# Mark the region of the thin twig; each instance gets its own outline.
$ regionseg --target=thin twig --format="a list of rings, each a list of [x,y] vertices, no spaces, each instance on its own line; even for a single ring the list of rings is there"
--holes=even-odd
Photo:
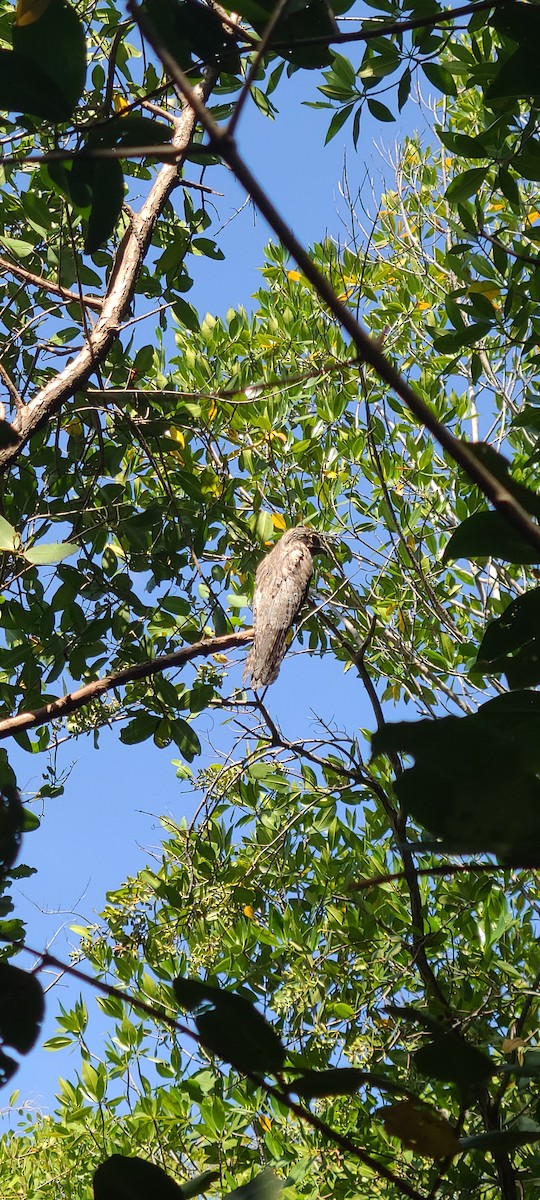
[[[335,33],[295,39],[293,43],[273,43],[271,49],[275,52],[284,49],[322,45],[329,45],[362,42],[393,35],[399,35],[417,28],[430,28],[448,21],[453,21],[463,16],[472,15],[476,12],[515,4],[515,0],[479,0],[479,2],[465,5],[460,8],[445,10],[436,14],[414,17],[401,22],[397,21],[385,24],[382,17],[379,24],[376,17],[365,18],[370,24],[371,28],[351,33]]]
[[[0,361],[0,378],[4,383],[10,398],[14,406],[17,411],[21,410],[24,406],[24,402],[16,386],[10,376],[4,365]]]

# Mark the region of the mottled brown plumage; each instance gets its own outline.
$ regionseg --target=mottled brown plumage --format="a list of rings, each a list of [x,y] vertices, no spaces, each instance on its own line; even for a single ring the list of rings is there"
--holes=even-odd
[[[312,551],[317,551],[322,548],[320,539],[314,530],[304,526],[299,526],[285,532],[274,547],[261,562],[256,573],[253,607],[254,641],[247,657],[244,673],[244,681],[251,675],[251,687],[256,688],[264,687],[276,680],[287,646],[287,635],[306,598],[313,571]]]

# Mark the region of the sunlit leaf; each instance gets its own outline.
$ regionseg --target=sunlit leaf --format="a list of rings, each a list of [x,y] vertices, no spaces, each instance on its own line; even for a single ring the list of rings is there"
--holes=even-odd
[[[20,552],[23,557],[30,563],[34,565],[53,565],[63,561],[77,552],[78,547],[70,543],[49,543],[35,546]]]

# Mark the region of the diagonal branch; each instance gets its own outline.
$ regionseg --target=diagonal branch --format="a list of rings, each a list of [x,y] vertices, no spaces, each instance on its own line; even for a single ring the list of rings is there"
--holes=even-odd
[[[189,103],[208,136],[207,149],[219,155],[232,171],[320,297],[348,334],[362,359],[369,364],[476,485],[502,515],[540,555],[540,528],[497,478],[477,459],[467,444],[457,438],[445,424],[439,421],[430,407],[385,356],[377,339],[370,337],[347,306],[338,298],[330,281],[316,265],[305,248],[275,206],[238,151],[235,141],[229,135],[227,127],[221,127],[207,109],[199,93],[192,88],[186,76],[166,47],[146,13],[139,8],[135,0],[127,0],[128,9],[169,75],[180,97]]]
[[[436,13],[424,14],[405,20],[385,23],[384,18],[379,20],[375,17],[364,18],[369,22],[369,28],[351,32],[337,32],[329,34],[294,39],[294,48],[321,45],[340,45],[358,42],[366,42],[380,38],[401,34],[417,29],[429,29],[450,21],[455,21],[461,17],[472,16],[476,12],[511,5],[516,0],[479,0],[453,9],[443,9]],[[276,52],[282,49],[290,49],[292,43],[272,42],[272,50]]]
[[[100,297],[91,295],[81,295],[68,289],[48,278],[39,275],[0,256],[0,270],[11,274],[24,282],[59,296],[66,302],[83,303],[85,307],[101,312],[103,302]]]
[[[108,676],[97,679],[77,690],[34,710],[19,713],[0,721],[0,741],[23,731],[51,723],[68,715],[95,700],[105,693],[134,680],[149,678],[170,668],[178,668],[198,657],[205,657],[244,645],[252,640],[253,630],[248,630],[207,638],[166,655],[134,664]]]
[[[163,165],[140,211],[132,217],[131,223],[119,245],[101,310],[88,340],[73,360],[47,383],[25,406],[12,425],[21,438],[18,445],[0,449],[0,475],[7,471],[31,436],[78,390],[86,383],[96,368],[105,358],[119,333],[123,316],[133,297],[137,280],[148,249],[157,220],[172,192],[179,183],[178,167],[191,141],[198,118],[192,107],[185,105],[176,125],[173,141],[177,153],[175,162]],[[215,73],[209,73],[205,81],[194,90],[202,108],[215,80]]]

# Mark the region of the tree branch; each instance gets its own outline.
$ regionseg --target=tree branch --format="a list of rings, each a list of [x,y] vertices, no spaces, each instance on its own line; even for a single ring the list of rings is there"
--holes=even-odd
[[[47,704],[38,709],[22,712],[0,721],[0,740],[29,729],[51,723],[85,706],[105,693],[134,680],[149,678],[170,668],[180,667],[198,657],[203,657],[240,647],[252,640],[254,631],[249,629],[216,637],[210,637],[166,655],[131,665],[114,674],[95,680],[79,689]]]
[[[271,45],[272,51],[310,46],[343,44],[368,41],[382,37],[397,35],[419,28],[431,28],[448,21],[454,21],[460,17],[471,16],[476,12],[496,8],[515,3],[515,0],[479,0],[479,2],[467,4],[459,8],[443,10],[435,14],[417,16],[404,21],[385,23],[382,18],[376,26],[377,17],[363,18],[371,23],[370,29],[348,33],[344,32],[296,39],[292,42],[276,42]]]
[[[373,367],[379,376],[400,398],[421,424],[425,426],[454,461],[461,467],[501,514],[540,555],[540,528],[496,477],[475,456],[466,444],[457,438],[435,415],[429,406],[387,359],[377,339],[370,337],[347,306],[338,298],[330,281],[315,264],[308,253],[274,205],[237,150],[236,143],[228,134],[227,127],[220,127],[206,107],[200,93],[194,89],[158,35],[153,24],[134,0],[126,0],[128,9],[169,75],[179,95],[189,103],[208,136],[209,141],[206,149],[219,155],[232,171],[320,297],[348,334],[364,361]]]
[[[326,1124],[317,1115],[291,1099],[287,1090],[270,1083],[260,1075],[252,1071],[241,1070],[241,1074],[270,1096],[275,1098],[306,1124],[371,1169],[373,1173],[391,1183],[403,1194],[414,1200],[424,1200],[423,1196],[404,1179],[396,1175],[384,1164],[375,1159],[352,1139]],[[88,974],[77,967],[62,961],[47,951],[40,952],[23,943],[13,943],[14,948],[27,952],[40,960],[40,967],[50,966],[90,986],[96,991],[119,1000],[156,1021],[160,1021],[174,1031],[182,1033],[204,1047],[204,1038],[157,1005],[153,1005],[116,987]]]
[[[30,437],[78,390],[86,383],[98,365],[104,360],[119,332],[123,316],[134,295],[135,287],[157,220],[172,192],[179,183],[178,167],[190,143],[197,120],[197,115],[192,106],[185,105],[176,125],[173,142],[176,152],[176,161],[162,167],[145,201],[120,242],[99,316],[88,340],[73,360],[47,383],[26,405],[12,425],[21,438],[18,446],[0,449],[0,476],[9,469]],[[193,90],[202,109],[215,80],[215,72],[209,72],[205,82]]]
[[[100,312],[104,302],[100,297],[81,295],[66,288],[45,277],[39,275],[11,262],[7,259],[0,257],[0,269],[10,273],[25,282],[59,296],[67,302],[81,303],[87,308]]]

